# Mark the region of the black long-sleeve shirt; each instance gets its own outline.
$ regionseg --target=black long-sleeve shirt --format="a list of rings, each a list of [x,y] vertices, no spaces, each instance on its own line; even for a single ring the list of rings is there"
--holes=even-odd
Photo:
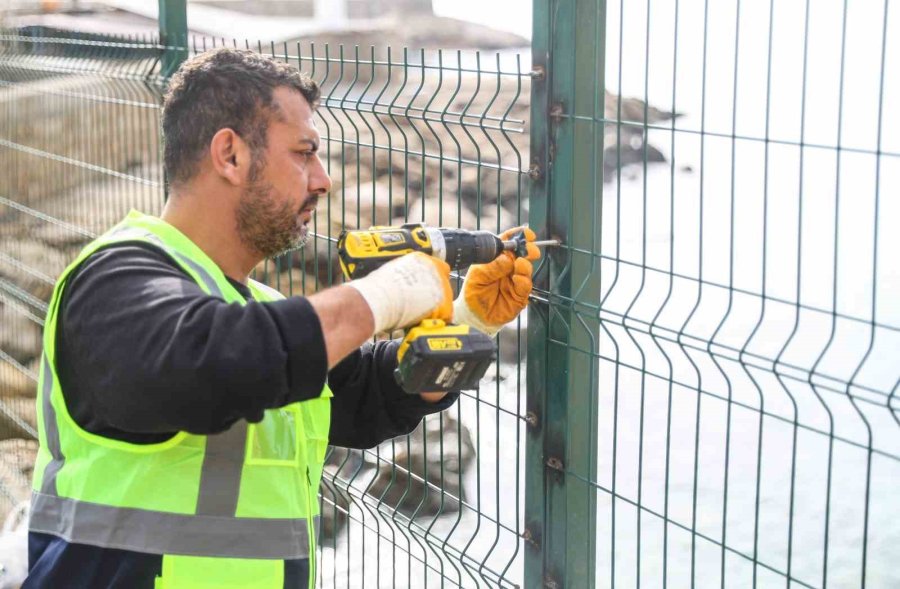
[[[88,431],[132,443],[162,442],[181,430],[199,434],[222,432],[238,420],[261,421],[264,410],[319,396],[326,380],[333,391],[330,444],[361,449],[412,431],[425,415],[443,410],[458,398],[453,392],[434,405],[403,391],[393,378],[398,341],[367,343],[328,371],[324,340],[318,317],[308,301],[300,296],[267,303],[230,304],[209,296],[165,254],[148,244],[123,244],[95,253],[71,276],[61,300],[55,362],[67,407],[76,423]],[[163,556],[74,544],[55,536],[33,532],[29,536],[29,576],[24,588],[77,587],[152,588]],[[307,560],[285,561],[285,587],[306,586]],[[231,283],[249,301],[251,291],[241,283]]]
[[[404,392],[394,380],[397,341],[368,343],[328,371],[324,340],[318,317],[309,302],[300,296],[263,304],[251,300],[248,287],[232,280],[232,284],[249,302],[244,306],[210,297],[165,254],[151,246],[129,244],[102,250],[86,260],[69,280],[60,307],[56,364],[67,406],[75,421],[89,432],[135,443],[160,443],[182,430],[197,434],[221,433],[241,418],[257,423],[265,410],[319,396],[327,377],[332,393],[331,445],[360,448],[373,446],[386,439],[409,433],[425,415],[447,408],[457,397],[452,394],[436,405]]]

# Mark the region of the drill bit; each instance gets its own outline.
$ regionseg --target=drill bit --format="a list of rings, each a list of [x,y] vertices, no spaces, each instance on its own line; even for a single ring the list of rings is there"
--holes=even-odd
[[[527,253],[526,243],[540,247],[553,247],[558,246],[561,244],[559,240],[549,239],[551,240],[538,240],[530,242],[526,242],[524,234],[520,234],[509,240],[505,240],[502,242],[504,251],[510,251],[519,257],[525,257]]]

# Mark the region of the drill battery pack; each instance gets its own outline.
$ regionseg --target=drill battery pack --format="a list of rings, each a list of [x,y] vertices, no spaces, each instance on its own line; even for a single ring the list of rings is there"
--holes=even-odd
[[[427,319],[407,333],[398,351],[398,366],[395,372],[396,381],[410,394],[425,392],[440,392],[475,389],[495,357],[495,347],[492,337],[472,327],[464,325],[447,325],[441,320]]]

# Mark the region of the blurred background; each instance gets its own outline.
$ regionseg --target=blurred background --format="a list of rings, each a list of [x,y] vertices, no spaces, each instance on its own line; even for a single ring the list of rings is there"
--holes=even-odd
[[[723,1],[490,0],[223,0],[187,2],[187,35],[160,41],[159,9],[155,0],[6,2],[0,2],[0,314],[0,517],[27,502],[35,447],[34,399],[42,320],[54,279],[82,245],[134,208],[157,213],[165,199],[157,118],[168,62],[220,45],[247,47],[295,65],[315,78],[325,91],[318,121],[334,189],[317,213],[312,244],[260,265],[256,276],[288,294],[306,294],[341,281],[333,243],[343,228],[412,221],[497,231],[527,221],[540,235],[564,241],[537,267],[530,313],[500,333],[498,359],[479,391],[466,391],[455,408],[427,420],[417,433],[363,453],[332,450],[323,491],[322,586],[565,586],[900,587],[900,504],[894,495],[900,476],[900,250],[900,77],[900,12],[893,3],[833,0]]]

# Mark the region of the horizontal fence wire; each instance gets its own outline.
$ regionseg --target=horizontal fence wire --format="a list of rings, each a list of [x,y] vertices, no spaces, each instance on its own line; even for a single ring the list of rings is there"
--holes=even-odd
[[[752,2],[575,0],[557,2],[553,18],[571,4],[582,14],[604,14],[605,22],[593,43],[578,43],[568,61],[579,64],[596,57],[595,67],[605,72],[606,87],[580,100],[581,77],[573,80],[574,104],[550,95],[551,141],[582,133],[603,150],[603,167],[575,169],[572,196],[551,191],[551,198],[571,199],[566,217],[549,217],[550,227],[570,227],[578,217],[593,214],[597,240],[567,242],[547,270],[549,287],[537,295],[549,347],[596,360],[599,383],[590,408],[598,429],[570,433],[572,439],[591,439],[597,473],[560,463],[544,465],[548,482],[559,469],[570,489],[569,510],[596,501],[596,537],[596,570],[589,576],[596,586],[888,587],[900,585],[900,506],[894,494],[900,475],[900,368],[895,360],[900,346],[900,239],[894,229],[900,208],[900,119],[894,105],[899,104],[900,14],[890,2]],[[551,186],[572,162],[559,146],[551,167]],[[560,18],[550,35],[583,39]],[[567,562],[549,557],[548,575],[565,569]],[[583,286],[600,275],[599,297]],[[592,273],[569,277],[580,266]],[[559,523],[547,520],[545,533]]]

